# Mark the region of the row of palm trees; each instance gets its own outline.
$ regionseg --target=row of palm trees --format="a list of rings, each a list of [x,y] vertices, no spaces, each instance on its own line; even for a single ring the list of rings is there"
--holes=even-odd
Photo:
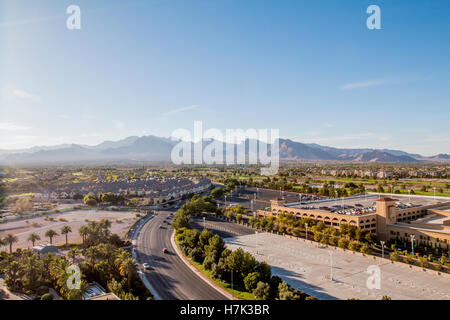
[[[18,237],[12,234],[8,234],[5,238],[1,239],[0,237],[0,246],[4,246],[8,245],[9,247],[10,253],[12,253],[12,248],[13,244],[18,242]],[[70,226],[63,226],[61,230],[61,235],[65,235],[66,248],[68,245],[68,234],[72,232],[72,230]],[[33,247],[35,246],[35,242],[41,240],[41,237],[36,233],[32,233],[28,236],[27,241],[31,242]],[[51,245],[54,237],[59,235],[55,230],[51,229],[50,229],[45,232],[45,237],[49,238],[50,243]]]

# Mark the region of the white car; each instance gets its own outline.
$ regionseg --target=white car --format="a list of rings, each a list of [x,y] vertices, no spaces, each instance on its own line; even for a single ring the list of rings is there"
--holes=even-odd
[[[145,270],[150,270],[150,265],[147,263],[143,263],[143,265],[142,265]]]

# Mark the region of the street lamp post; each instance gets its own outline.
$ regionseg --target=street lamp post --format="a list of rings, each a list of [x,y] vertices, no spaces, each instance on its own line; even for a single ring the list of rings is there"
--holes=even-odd
[[[382,246],[382,258],[384,258],[384,247],[385,241],[380,241],[380,242]]]
[[[305,223],[306,233],[306,240],[308,240],[308,223]]]
[[[253,206],[254,201],[252,198],[251,203],[251,211],[253,212],[254,211]]]
[[[206,217],[203,217],[204,230],[205,228],[206,230]]]
[[[233,279],[233,270],[231,270],[231,283],[232,295],[234,298],[234,294]]]
[[[328,252],[330,256],[330,278],[332,282],[333,280],[333,258],[332,260],[333,253],[332,251],[328,251]]]
[[[412,254],[414,257],[414,247],[415,235],[410,235],[412,248]]]

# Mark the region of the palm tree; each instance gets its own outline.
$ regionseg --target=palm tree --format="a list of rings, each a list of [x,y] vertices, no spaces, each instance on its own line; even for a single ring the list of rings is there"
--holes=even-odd
[[[68,234],[72,232],[71,228],[69,227],[71,226],[64,226],[61,230],[61,234],[64,234],[65,235],[66,243],[66,248],[68,245]]]
[[[131,288],[131,281],[132,277],[136,271],[137,267],[136,263],[132,258],[128,258],[124,260],[123,260],[121,264],[119,269],[120,273],[120,275],[124,277],[126,276],[128,279],[128,290],[132,289]]]
[[[49,229],[45,234],[45,236],[49,238],[50,242],[51,245],[52,243],[53,237],[57,236],[58,234],[57,232],[52,229]]]
[[[12,247],[13,243],[14,243],[18,242],[18,238],[15,236],[11,234],[9,234],[3,239],[5,240],[3,240],[5,244],[9,245],[10,251],[11,254],[12,252]]]
[[[39,235],[35,233],[31,233],[27,239],[27,240],[32,242],[32,246],[34,247],[35,246],[35,242],[41,240],[41,239]]]
[[[70,260],[71,258],[72,264],[74,264],[77,257],[80,253],[78,249],[76,248],[71,248],[68,253],[67,255]]]
[[[83,246],[85,248],[86,239],[89,234],[89,227],[85,225],[84,225],[79,228],[79,235],[82,236]]]

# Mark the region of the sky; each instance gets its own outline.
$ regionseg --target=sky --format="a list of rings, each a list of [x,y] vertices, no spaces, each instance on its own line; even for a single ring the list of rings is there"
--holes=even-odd
[[[390,148],[428,155],[450,152],[450,1],[372,0],[281,0],[130,0],[126,1],[108,0],[0,0],[0,149],[13,149],[70,143],[94,145],[106,140],[118,140],[130,136],[154,135],[168,137],[176,129],[183,128],[193,131],[194,121],[202,121],[204,128],[231,129],[279,129],[281,137],[303,142],[338,147]],[[81,8],[81,30],[70,30],[66,27],[67,7],[74,4]],[[377,4],[381,10],[381,30],[369,30],[366,25],[368,5]]]

